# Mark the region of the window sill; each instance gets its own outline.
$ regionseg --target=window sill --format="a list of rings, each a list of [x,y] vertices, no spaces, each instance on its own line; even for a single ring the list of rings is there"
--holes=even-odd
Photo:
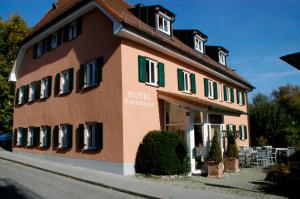
[[[167,36],[171,36],[171,33],[169,32],[167,32],[158,28],[157,29],[157,30],[167,35]]]
[[[209,99],[213,100],[216,99],[212,96],[208,96]]]
[[[190,95],[192,95],[192,92],[188,91],[184,91],[182,92]]]
[[[145,84],[149,86],[150,86],[154,87],[159,88],[159,85],[157,84],[146,82]]]

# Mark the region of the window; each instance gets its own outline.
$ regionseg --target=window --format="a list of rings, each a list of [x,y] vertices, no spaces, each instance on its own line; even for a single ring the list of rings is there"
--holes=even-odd
[[[240,140],[244,140],[248,138],[248,133],[247,126],[243,125],[240,125],[239,128],[239,136]]]
[[[187,93],[196,93],[196,78],[195,74],[185,71],[179,68],[177,69],[178,81],[178,90]]]
[[[222,87],[220,83],[217,83],[218,95],[218,100],[221,101],[222,101]]]
[[[204,39],[197,35],[195,35],[194,38],[194,43],[195,47],[194,45],[195,50],[200,51],[198,52],[204,53]]]
[[[214,93],[213,86],[213,82],[209,80],[208,81],[208,98],[214,99]]]
[[[35,93],[36,87],[36,83],[35,82],[30,84],[29,93],[29,101],[31,102],[35,100]]]
[[[216,95],[218,95],[217,88],[217,82],[214,82],[206,78],[204,78],[204,89],[205,97],[207,97],[211,99],[215,99],[219,96]]]
[[[45,98],[50,97],[51,93],[51,91],[52,77],[50,76],[48,77],[46,77],[42,79],[41,84],[41,98]]]
[[[27,143],[27,133],[28,129],[26,128],[19,128],[17,134],[17,146],[25,146]]]
[[[47,126],[42,126],[41,129],[41,138],[40,147],[48,147],[50,142],[49,138],[50,140],[51,127]]]
[[[61,148],[68,148],[68,136],[70,136],[70,129],[69,125],[60,125],[59,128],[59,140],[58,147]]]
[[[184,83],[184,90],[182,91],[189,93],[190,93],[191,89],[191,82],[189,77],[190,73],[186,71],[183,71]]]
[[[33,146],[34,144],[34,138],[35,128],[34,127],[30,127],[29,129],[29,133],[28,138],[27,146]]]
[[[224,52],[219,52],[219,63],[223,65],[226,65],[226,54],[222,53]]]
[[[226,87],[226,90],[227,98],[226,102],[231,102],[231,91],[230,87]]]
[[[55,96],[59,95],[60,94],[66,94],[71,93],[71,92],[73,88],[73,68],[71,68],[69,69],[64,71],[60,73],[57,73],[55,79]]]
[[[16,97],[16,101],[18,105],[20,105],[26,103],[28,101],[29,89],[29,85],[24,85],[26,86],[23,86],[18,89],[17,90]]]
[[[42,41],[38,43],[37,46],[36,56],[38,57],[42,55],[43,53],[43,42]]]
[[[229,103],[232,102],[233,98],[232,100],[233,89],[225,85],[224,86],[224,101]]]
[[[77,21],[75,21],[71,23],[69,29],[68,36],[68,40],[70,40],[74,39],[77,35]]]
[[[84,82],[86,82],[86,86],[88,87],[92,86],[96,84],[96,61],[93,61],[85,65],[85,69]]]
[[[51,49],[53,49],[57,47],[58,45],[58,32],[57,32],[53,34],[51,40]]]
[[[91,123],[80,124],[79,127],[78,131],[78,135],[77,140],[78,138],[77,147],[77,148],[85,150],[97,150],[102,149],[103,145],[103,125],[102,123],[94,122],[89,122]]]
[[[237,104],[242,105],[246,104],[245,103],[245,99],[244,92],[236,90],[238,91],[236,91],[237,97]]]
[[[171,18],[164,14],[160,12],[155,16],[157,16],[156,19],[157,28],[158,30],[163,32],[169,35],[170,35],[170,28],[171,30],[170,24]]]
[[[146,79],[146,83],[150,84],[151,85],[157,86],[158,84],[158,71],[157,62],[149,59],[146,59],[146,75],[147,73]]]
[[[18,102],[18,104],[22,104],[24,101],[24,87],[21,87],[19,91]]]

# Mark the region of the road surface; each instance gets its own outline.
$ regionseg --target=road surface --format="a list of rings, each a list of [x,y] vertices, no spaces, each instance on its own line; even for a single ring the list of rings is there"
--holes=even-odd
[[[3,199],[82,199],[114,199],[123,198],[121,199],[137,198],[137,197],[116,191],[109,189],[89,184],[43,171],[14,163],[0,159],[0,198]]]

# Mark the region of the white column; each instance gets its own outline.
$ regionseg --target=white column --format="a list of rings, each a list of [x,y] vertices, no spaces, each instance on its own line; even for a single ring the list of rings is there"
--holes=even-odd
[[[191,111],[187,111],[189,112],[186,112],[185,126],[187,142],[188,152],[188,154],[190,162],[191,171],[190,176],[191,174],[191,173],[195,173],[196,169],[196,164],[195,159],[193,154],[193,150],[195,146],[194,125],[193,127],[194,120],[193,122],[194,117],[193,116],[193,112]]]

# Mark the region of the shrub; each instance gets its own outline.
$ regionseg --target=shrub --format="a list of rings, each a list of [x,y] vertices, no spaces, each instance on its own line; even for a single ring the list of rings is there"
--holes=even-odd
[[[144,138],[138,149],[137,156],[136,154],[135,168],[136,172],[149,175],[149,174],[160,175],[171,175],[184,173],[188,173],[190,169],[189,166],[189,161],[187,155],[187,147],[185,142],[182,137],[177,134],[173,132],[165,131],[150,131]]]
[[[227,157],[232,158],[237,158],[239,157],[239,153],[236,143],[235,137],[233,133],[229,133],[227,137],[227,143],[228,143],[227,147],[227,151],[226,153]]]
[[[212,144],[211,145],[210,150],[207,157],[207,160],[212,161],[219,163],[222,161],[222,153],[220,145],[218,140],[218,136],[215,134],[213,138]]]

